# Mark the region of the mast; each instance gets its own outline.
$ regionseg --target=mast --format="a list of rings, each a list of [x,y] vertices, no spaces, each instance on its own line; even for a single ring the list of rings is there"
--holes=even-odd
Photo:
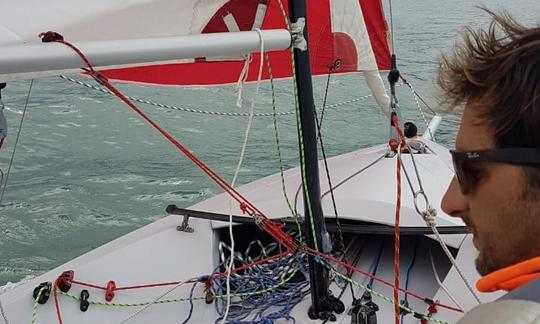
[[[298,101],[300,113],[300,122],[301,134],[299,134],[300,148],[300,155],[305,166],[303,173],[305,174],[303,190],[304,202],[305,225],[304,229],[308,246],[323,252],[328,253],[330,249],[329,235],[326,229],[321,202],[317,147],[315,108],[313,96],[311,67],[310,62],[309,46],[295,46],[294,53],[296,82],[298,91]],[[329,273],[327,268],[315,260],[313,256],[308,256],[312,305],[307,315],[312,319],[335,320],[334,311],[340,313],[344,311],[344,305],[336,298],[329,294]],[[304,45],[308,42],[306,0],[289,0],[289,17],[296,30],[299,30],[298,37],[303,33]]]

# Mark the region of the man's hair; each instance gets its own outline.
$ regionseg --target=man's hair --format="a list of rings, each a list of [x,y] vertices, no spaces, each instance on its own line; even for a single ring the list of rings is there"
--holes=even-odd
[[[405,122],[404,125],[404,134],[406,138],[412,138],[416,136],[417,136],[417,128],[415,124],[411,122]]]
[[[523,147],[540,148],[540,26],[525,28],[505,12],[498,14],[482,7],[493,18],[487,29],[474,30],[470,28],[465,29],[462,43],[456,46],[450,55],[443,55],[439,67],[439,84],[443,91],[446,103],[454,106],[472,99],[482,110],[480,116],[486,120],[488,127],[492,130],[496,147]],[[540,194],[540,167],[523,166],[528,180],[529,188]]]

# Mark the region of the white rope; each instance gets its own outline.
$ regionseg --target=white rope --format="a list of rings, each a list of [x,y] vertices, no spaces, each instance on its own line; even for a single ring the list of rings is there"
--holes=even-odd
[[[133,313],[121,322],[118,324],[123,324],[129,321],[138,315],[151,306],[156,304],[156,303],[167,295],[171,293],[171,292],[187,282],[186,280],[185,282],[181,282],[174,286],[157,297],[154,300]],[[196,278],[191,278],[194,279]]]
[[[472,286],[457,263],[455,259],[449,250],[437,229],[435,219],[437,212],[430,204],[423,187],[422,183],[411,147],[406,143],[407,148],[409,152],[415,172],[417,181],[418,181],[419,190],[415,190],[406,168],[403,162],[401,164],[408,183],[414,198],[414,205],[417,212],[431,229],[436,238],[452,265],[456,270],[470,292],[479,304],[482,303]],[[425,202],[425,208],[421,209],[418,205],[418,200],[419,196],[423,198]],[[397,158],[401,160],[401,150],[398,149]]]
[[[482,303],[468,279],[466,277],[462,270],[458,265],[455,259],[449,250],[441,236],[436,226],[435,215],[436,217],[436,210],[430,206],[429,206],[427,210],[423,211],[422,216],[427,224],[431,229],[440,245],[450,261],[467,287],[468,289],[479,304],[483,304]]]
[[[255,91],[252,97],[249,117],[244,136],[244,140],[239,160],[230,186],[234,188],[234,187],[240,171],[244,158],[250,131],[251,129],[254,113],[256,101],[262,77],[262,72],[264,64],[264,41],[261,30],[257,28],[253,29],[258,33],[260,40],[260,62],[256,87]],[[230,294],[230,278],[233,266],[234,266],[234,258],[233,256],[235,247],[235,243],[232,229],[233,225],[232,216],[232,201],[230,198],[229,203],[229,232],[231,243],[231,256],[227,271],[226,284],[226,296],[227,301],[224,315],[221,321],[221,324],[226,323],[230,308],[231,297]],[[248,71],[246,71],[246,76]]]
[[[236,106],[239,108],[243,107],[242,106],[242,98],[243,86],[247,80],[249,69],[250,64],[252,60],[252,55],[250,54],[252,53],[248,54],[244,62],[244,64],[238,79],[235,92],[237,95]]]
[[[434,275],[437,282],[440,287],[446,294],[454,303],[457,307],[463,310],[465,309],[450,292],[447,287],[443,284],[439,277],[438,272],[437,272],[433,257],[431,250],[429,251],[430,255],[430,259]]]
[[[249,113],[227,112],[211,111],[168,105],[131,96],[125,96],[129,99],[133,101],[161,108],[175,110],[185,112],[196,113],[210,115],[234,117],[248,117]],[[111,95],[114,95],[107,89],[63,75],[58,76],[63,79],[97,91]],[[325,110],[331,109],[365,100],[373,96],[372,93],[364,96],[333,104],[325,106]],[[283,116],[295,114],[295,111],[288,111],[284,112],[276,112],[275,116]],[[253,115],[256,117],[271,117],[275,114],[273,113],[259,113]],[[323,108],[316,108],[320,111]],[[399,87],[400,83],[395,86]],[[6,109],[10,110],[7,106]]]

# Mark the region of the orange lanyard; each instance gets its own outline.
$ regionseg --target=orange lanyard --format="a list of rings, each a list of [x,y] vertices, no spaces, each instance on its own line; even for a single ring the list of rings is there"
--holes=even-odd
[[[521,262],[493,272],[479,279],[476,285],[477,289],[481,292],[493,292],[499,290],[503,290],[510,291],[523,285],[535,279],[540,278],[540,257],[536,257],[531,259]]]

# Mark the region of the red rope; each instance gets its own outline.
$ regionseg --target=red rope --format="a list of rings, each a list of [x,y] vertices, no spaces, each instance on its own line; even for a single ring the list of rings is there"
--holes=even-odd
[[[394,241],[395,239],[394,250],[394,296],[395,324],[400,324],[399,292],[399,283],[400,269],[399,265],[400,259],[400,218],[401,196],[401,165],[399,157],[397,160],[397,197],[396,201],[395,222],[395,234]],[[401,149],[401,145],[400,145],[398,149]]]
[[[54,283],[53,291],[56,313],[59,324],[63,324],[63,323],[60,310],[58,298],[58,279],[56,279]]]
[[[145,114],[111,84],[106,77],[95,71],[91,64],[84,54],[74,45],[69,42],[57,38],[53,38],[53,42],[61,43],[69,47],[77,53],[87,66],[86,70],[93,78],[104,86],[114,94],[127,105],[144,120],[160,133],[198,167],[204,172],[219,186],[241,205],[239,206],[243,211],[252,216],[256,214],[267,221],[263,223],[264,229],[268,231],[275,239],[289,250],[293,250],[298,247],[291,238],[287,235],[277,226],[273,222],[269,221],[266,215],[262,212],[217,174],[212,170],[193,154],[184,146]],[[40,37],[54,34],[53,32],[41,33]]]
[[[86,70],[95,80],[104,86],[114,94],[169,141],[173,145],[179,150],[198,167],[210,177],[220,187],[239,203],[241,210],[249,215],[260,217],[259,227],[268,233],[288,250],[286,252],[248,264],[232,270],[238,271],[281,257],[300,248],[333,262],[339,264],[352,271],[360,273],[377,281],[394,288],[394,299],[396,299],[396,291],[401,291],[411,296],[425,302],[426,298],[398,287],[399,281],[394,285],[389,282],[365,272],[329,255],[319,252],[304,245],[300,245],[284,232],[281,227],[274,223],[262,212],[223,179],[156,123],[147,116],[111,84],[106,77],[95,71],[90,63],[83,53],[74,45],[66,41],[58,39],[52,41],[64,44],[76,52],[88,67]],[[182,283],[180,282],[142,285],[117,288],[117,290],[144,288],[163,286]],[[74,281],[72,282],[75,283],[98,289],[106,290],[105,287]],[[437,304],[442,307],[459,312],[463,312],[462,310],[449,306]],[[397,127],[398,132],[404,141],[404,136],[402,131]],[[220,273],[210,278],[219,277],[225,275],[225,273]],[[60,322],[61,320],[58,305],[57,311]],[[396,309],[399,309],[399,301],[396,301]],[[52,32],[39,34],[41,37]]]
[[[400,256],[400,220],[401,198],[401,162],[400,158],[396,158],[396,171],[397,193],[396,201],[395,222],[394,226],[395,230],[394,238],[395,242],[394,247],[394,290],[395,324],[399,324],[400,322],[399,296]],[[392,115],[392,123],[396,130],[400,138],[400,144],[398,147],[398,155],[402,147],[406,142],[406,140],[403,132],[399,125],[397,114]]]

